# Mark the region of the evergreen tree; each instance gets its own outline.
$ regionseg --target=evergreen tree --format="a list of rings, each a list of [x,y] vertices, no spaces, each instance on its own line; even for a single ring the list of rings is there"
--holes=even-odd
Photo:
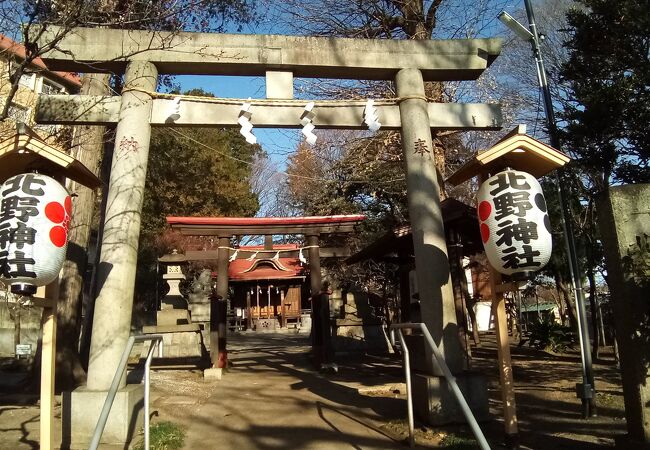
[[[580,4],[585,7],[571,10],[567,17],[572,38],[565,44],[570,53],[561,73],[570,86],[572,101],[562,115],[566,125],[563,135],[565,147],[576,157],[576,161],[590,182],[592,193],[604,190],[612,183],[650,182],[649,160],[650,84],[650,9],[646,1],[634,0],[579,0]]]

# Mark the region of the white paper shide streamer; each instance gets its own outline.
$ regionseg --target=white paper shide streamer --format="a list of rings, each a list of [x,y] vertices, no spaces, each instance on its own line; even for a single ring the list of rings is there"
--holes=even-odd
[[[491,177],[482,184],[478,193],[478,212],[481,236],[489,263],[499,272],[520,279],[528,278],[531,273],[539,270],[547,264],[551,256],[552,246],[551,227],[547,211],[547,207],[541,187],[536,178],[526,172],[506,170]]]
[[[180,119],[181,115],[180,113],[181,103],[182,98],[179,96],[177,96],[172,99],[169,109],[169,112],[168,119],[173,122],[174,122]]]
[[[313,132],[315,128],[312,122],[316,115],[313,111],[315,104],[314,102],[309,102],[304,108],[304,110],[301,116],[301,123],[303,127],[301,131],[310,145],[314,145],[316,143],[317,137]]]
[[[36,292],[36,287],[47,285],[56,279],[65,260],[68,232],[71,216],[72,205],[71,198],[63,186],[50,177],[33,173],[16,175],[4,182],[0,187],[0,279],[11,286],[11,291],[18,294],[31,295]]]
[[[240,133],[245,139],[248,143],[253,144],[257,144],[257,139],[252,133],[253,125],[249,122],[252,116],[252,112],[250,111],[251,103],[246,102],[242,105],[239,116],[238,122],[241,127],[240,129]]]
[[[378,112],[374,104],[374,100],[368,99],[365,106],[364,111],[364,122],[368,127],[369,130],[375,132],[381,128],[381,124],[378,119]]]

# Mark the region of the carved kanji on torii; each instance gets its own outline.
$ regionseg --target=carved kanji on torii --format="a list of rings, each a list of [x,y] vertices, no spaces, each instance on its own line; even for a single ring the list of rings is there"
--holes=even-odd
[[[443,352],[452,371],[457,372],[463,369],[462,350],[459,343],[439,197],[439,186],[432,154],[431,129],[499,129],[502,123],[498,105],[429,103],[425,95],[424,81],[475,80],[499,54],[501,43],[495,39],[455,40],[367,40],[314,37],[149,32],[145,31],[98,29],[76,29],[64,36],[53,51],[43,57],[51,70],[90,72],[109,71],[126,75],[122,96],[42,96],[36,114],[38,123],[65,124],[117,124],[99,271],[100,289],[96,300],[87,389],[108,390],[130,330],[141,209],[152,126],[189,126],[236,127],[242,103],[236,100],[182,101],[173,119],[168,116],[175,100],[155,92],[158,74],[231,75],[266,76],[267,99],[251,100],[250,121],[254,127],[301,128],[300,118],[306,101],[293,101],[293,77],[392,80],[396,85],[398,98],[375,101],[377,115],[384,129],[400,129],[407,172],[408,201],[423,319]],[[331,102],[311,100],[315,103],[312,124],[317,128],[365,129],[364,102],[354,101]],[[48,43],[60,31],[51,26],[41,39]]]

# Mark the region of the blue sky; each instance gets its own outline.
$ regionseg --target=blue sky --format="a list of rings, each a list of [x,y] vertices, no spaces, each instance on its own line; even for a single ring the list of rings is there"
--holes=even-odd
[[[220,76],[175,76],[176,82],[180,84],[182,91],[199,88],[209,92],[218,97],[237,98],[265,98],[265,82],[264,77]],[[259,143],[269,155],[279,166],[280,171],[285,169],[287,155],[294,151],[300,139],[300,130],[270,129],[255,128],[252,133],[257,137]]]

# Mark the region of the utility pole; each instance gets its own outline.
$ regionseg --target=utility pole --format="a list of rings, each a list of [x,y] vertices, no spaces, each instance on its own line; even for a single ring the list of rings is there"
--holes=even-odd
[[[570,277],[576,306],[582,368],[582,383],[576,384],[576,392],[582,403],[582,414],[584,419],[596,415],[595,400],[595,388],[589,336],[586,321],[585,301],[580,268],[574,238],[574,231],[572,223],[570,206],[567,201],[568,195],[568,189],[563,182],[565,168],[560,168],[556,173],[556,181],[558,198],[561,206],[563,231]],[[535,58],[538,80],[543,96],[545,113],[551,145],[556,149],[560,150],[560,141],[554,113],[552,100],[540,47],[540,37],[536,26],[532,4],[530,0],[524,0],[529,25],[528,30],[504,11],[498,16],[502,22],[521,37],[531,43],[533,54]]]

